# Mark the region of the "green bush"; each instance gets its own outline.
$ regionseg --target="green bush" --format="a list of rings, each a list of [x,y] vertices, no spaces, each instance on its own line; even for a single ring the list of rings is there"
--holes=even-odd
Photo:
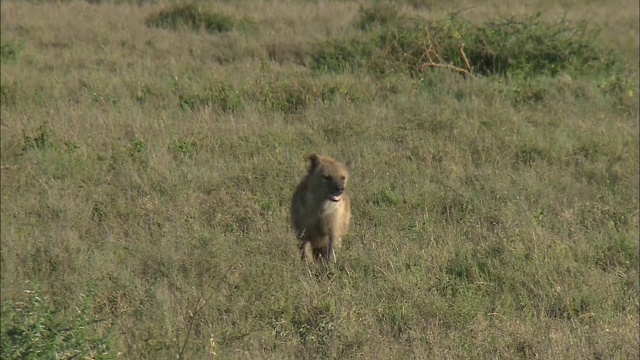
[[[33,359],[82,358],[105,359],[116,358],[112,352],[107,338],[95,332],[95,325],[100,321],[92,317],[85,309],[75,310],[65,313],[55,307],[49,298],[27,290],[28,298],[25,302],[4,301],[2,305],[0,354],[2,359]]]
[[[146,19],[146,26],[165,28],[176,30],[182,27],[187,27],[196,30],[204,29],[211,33],[219,33],[232,31],[235,25],[235,21],[232,17],[218,13],[206,7],[192,3],[186,4],[175,5],[167,9],[164,8],[153,14]]]
[[[543,21],[540,14],[524,18],[489,21],[478,26],[455,16],[442,21],[432,21],[416,18],[399,21],[401,17],[388,7],[378,7],[361,10],[361,14],[354,26],[360,29],[368,30],[346,38],[336,38],[317,44],[311,55],[313,69],[334,72],[361,69],[379,75],[402,72],[416,76],[423,75],[433,68],[443,68],[465,73],[484,75],[503,75],[512,77],[527,78],[543,75],[554,75],[563,72],[573,75],[599,75],[604,79],[614,78],[623,71],[622,62],[617,54],[597,46],[594,40],[598,31],[589,29],[586,22],[573,23],[562,19],[556,22]]]
[[[467,55],[478,73],[485,74],[500,73],[530,77],[540,74],[555,75],[562,71],[574,74],[590,74],[594,72],[609,74],[622,69],[620,58],[608,50],[596,47],[594,40],[597,36],[597,31],[588,29],[586,22],[572,23],[563,19],[553,23],[542,21],[539,14],[522,20],[515,19],[492,21],[480,27],[469,27],[469,32],[464,34],[468,41]]]

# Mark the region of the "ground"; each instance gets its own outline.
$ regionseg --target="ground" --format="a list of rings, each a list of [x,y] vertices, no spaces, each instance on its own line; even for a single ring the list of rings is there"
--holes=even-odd
[[[100,1],[3,1],[1,5],[1,281],[3,358],[68,356],[141,359],[198,358],[359,358],[370,359],[553,358],[638,359],[638,173],[638,4],[634,1],[542,1],[533,6],[501,1],[405,1],[391,7],[372,1],[211,1],[179,9],[173,3]],[[296,239],[288,224],[289,199],[313,152],[353,161],[351,182],[352,224],[335,265],[311,269],[300,261]]]

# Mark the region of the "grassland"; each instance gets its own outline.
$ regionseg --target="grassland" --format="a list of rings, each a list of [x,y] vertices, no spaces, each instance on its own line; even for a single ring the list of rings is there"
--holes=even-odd
[[[373,2],[279,0],[208,2],[179,10],[171,3],[1,1],[2,56],[1,87],[1,241],[2,359],[53,357],[151,359],[316,359],[320,358],[417,359],[557,358],[564,359],[637,359],[639,355],[638,209],[639,175],[638,2],[543,1],[531,6],[502,1],[406,1],[395,7]],[[304,157],[316,151],[355,163],[352,183],[353,225],[335,266],[311,269],[302,264],[286,217],[290,195],[306,166]],[[431,46],[432,65],[420,55]]]

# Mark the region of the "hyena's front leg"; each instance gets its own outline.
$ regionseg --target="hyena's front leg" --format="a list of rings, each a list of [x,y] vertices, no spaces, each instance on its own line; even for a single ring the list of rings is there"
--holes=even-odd
[[[334,235],[330,235],[329,238],[328,245],[325,249],[325,251],[323,254],[323,259],[330,262],[336,262],[335,251],[335,244],[337,239]]]
[[[313,253],[312,244],[308,241],[302,241],[300,245],[301,256],[303,261],[311,262],[315,262],[315,257]]]

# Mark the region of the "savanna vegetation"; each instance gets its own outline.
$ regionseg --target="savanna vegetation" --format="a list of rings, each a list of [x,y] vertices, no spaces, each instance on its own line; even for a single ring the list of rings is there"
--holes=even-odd
[[[638,194],[639,190],[638,3],[631,0],[510,2],[504,1],[342,1],[338,0],[206,1],[1,1],[1,13],[1,340],[1,359],[112,358],[141,359],[491,359],[496,358],[637,359],[639,355]],[[350,187],[353,213],[352,226],[334,265],[309,267],[302,263],[287,217],[290,197],[313,152],[354,162]]]

